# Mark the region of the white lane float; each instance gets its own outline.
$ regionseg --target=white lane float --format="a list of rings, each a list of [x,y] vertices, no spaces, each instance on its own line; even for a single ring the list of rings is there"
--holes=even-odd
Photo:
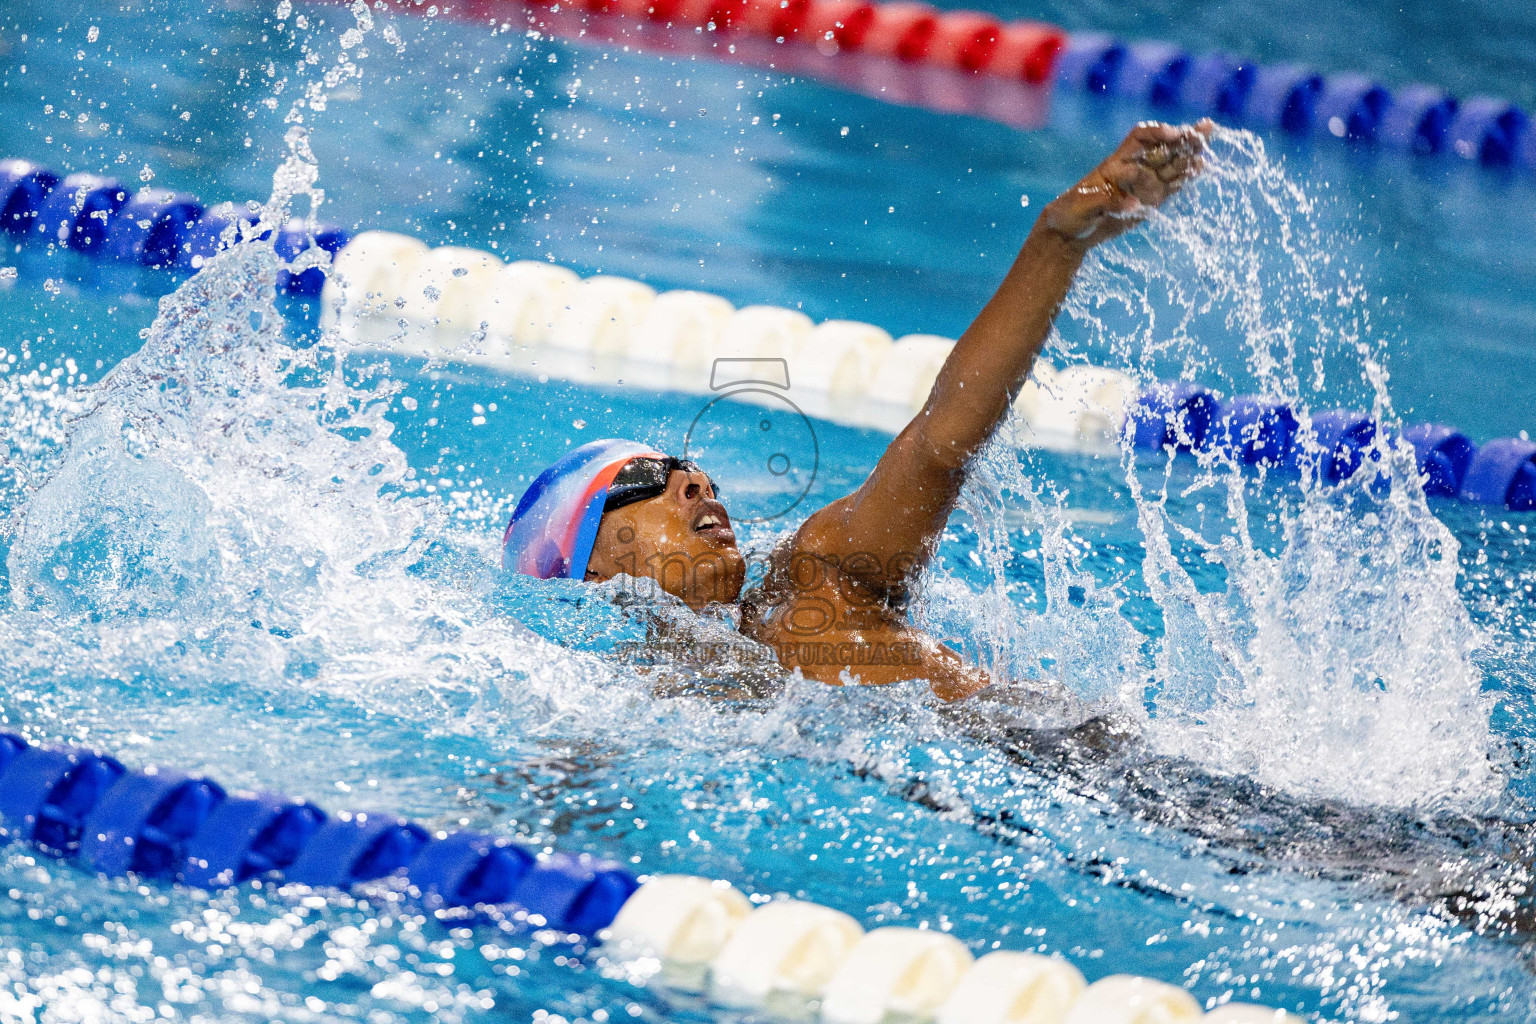
[[[801,343],[812,331],[815,323],[800,311],[765,305],[755,305],[740,308],[723,327],[713,359],[751,360],[780,359],[788,361],[797,351]]]
[[[326,322],[349,332],[358,344],[474,361],[510,372],[543,374],[594,383],[626,381],[702,394],[718,390],[716,377],[762,377],[759,373],[736,374],[718,360],[782,360],[789,377],[788,397],[812,413],[840,423],[897,432],[923,405],[955,341],[919,333],[895,340],[876,325],[838,319],[817,325],[801,311],[759,304],[738,309],[719,295],[683,290],[658,294],[646,284],[609,274],[585,279],[552,263],[523,260],[504,265],[495,254],[453,246],[432,251],[410,236],[365,231],[339,253],[323,297]],[[1103,366],[1075,365],[1059,370],[1041,359],[1013,403],[1024,442],[1063,450],[1103,450],[1113,445],[1138,392],[1132,378]],[[461,344],[484,324],[485,340],[471,351]],[[733,396],[753,401],[751,388]],[[417,330],[400,331],[401,320]]]
[[[719,340],[726,325],[736,311],[730,302],[714,294],[685,290],[673,290],[658,295],[630,338],[626,354],[631,360],[675,368],[681,374],[695,375],[702,380],[707,379],[709,365],[719,347]]]
[[[622,353],[627,347],[629,338],[642,321],[656,297],[655,290],[640,282],[616,276],[600,275],[581,281],[571,292],[566,307],[558,314],[546,343],[552,347],[575,352],[613,354]]]
[[[1085,364],[1075,364],[1054,372],[1035,376],[1039,386],[1031,393],[1020,411],[1040,442],[1049,446],[1070,447],[1077,443],[1103,445],[1113,443],[1137,394],[1137,388],[1129,376],[1113,369]]]
[[[996,951],[981,957],[965,974],[938,1011],[935,1024],[1062,1024],[1072,1007],[1087,987],[1081,972],[1062,959],[1024,952]]]
[[[753,912],[750,900],[728,883],[694,876],[663,875],[650,878],[626,901],[608,931],[607,942],[627,955],[652,955],[670,963],[683,966],[702,965],[714,960],[739,926]]]
[[[849,320],[830,320],[814,327],[802,340],[790,360],[792,384],[818,385],[833,400],[855,400],[871,394],[875,370],[887,358],[894,343],[889,333],[873,325]]]
[[[761,907],[740,923],[712,964],[711,994],[727,1005],[761,1005],[778,993],[805,999],[819,995],[865,932],[851,916],[817,904],[793,900],[776,900]]]
[[[918,334],[905,336],[895,342],[876,367],[865,397],[913,414],[921,409],[944,363],[955,344],[954,340],[939,336]]]
[[[903,927],[883,927],[867,933],[848,954],[826,985],[821,1006],[821,1019],[827,1024],[882,1024],[889,1018],[930,1021],[974,961],[971,953],[957,938],[941,932]]]
[[[570,304],[570,298],[582,280],[567,268],[544,262],[525,260],[511,263],[502,268],[481,299],[477,312],[481,321],[487,323],[488,334],[506,346],[540,346],[547,341],[556,321]]]
[[[360,318],[374,316],[398,316],[393,304],[418,262],[431,251],[425,244],[412,237],[390,232],[368,231],[357,235],[336,255],[323,292],[326,323],[354,324]]]

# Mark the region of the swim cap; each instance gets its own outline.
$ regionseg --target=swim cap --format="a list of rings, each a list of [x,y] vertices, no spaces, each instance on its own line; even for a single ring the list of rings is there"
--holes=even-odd
[[[609,487],[619,470],[633,457],[666,457],[650,446],[622,439],[602,439],[577,447],[544,470],[527,489],[516,506],[503,538],[502,567],[542,579],[559,578],[584,579]]]

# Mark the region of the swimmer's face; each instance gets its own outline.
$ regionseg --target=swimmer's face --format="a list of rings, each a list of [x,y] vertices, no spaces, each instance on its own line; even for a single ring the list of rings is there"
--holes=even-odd
[[[745,580],[745,566],[727,512],[715,497],[707,475],[675,468],[669,475],[664,493],[604,513],[587,567],[587,580],[605,580],[620,574],[655,579],[662,589],[696,609],[715,602],[734,602],[739,596]]]

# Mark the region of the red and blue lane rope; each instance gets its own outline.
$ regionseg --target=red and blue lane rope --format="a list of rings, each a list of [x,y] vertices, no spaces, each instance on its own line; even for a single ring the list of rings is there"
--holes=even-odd
[[[1490,167],[1536,170],[1536,134],[1526,110],[1490,94],[1461,99],[1436,86],[1419,83],[1393,89],[1371,77],[1352,72],[1325,74],[1292,61],[1268,65],[1222,52],[1198,54],[1164,41],[1128,41],[1108,33],[1072,33],[1039,21],[1007,21],[976,11],[942,10],[913,0],[873,3],[863,0],[516,0],[450,0],[441,10],[465,19],[499,21],[515,10],[565,10],[717,32],[721,39],[747,37],[811,47],[823,54],[859,54],[1050,89],[1055,86],[1136,103],[1171,116],[1206,116],[1300,137],[1331,137],[1419,155],[1454,154]],[[949,110],[953,102],[916,96],[903,100]],[[415,5],[397,0],[402,10],[416,10]]]

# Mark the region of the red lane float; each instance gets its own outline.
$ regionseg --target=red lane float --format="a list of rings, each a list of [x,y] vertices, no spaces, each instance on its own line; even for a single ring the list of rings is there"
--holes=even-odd
[[[909,62],[921,61],[927,55],[933,36],[938,26],[938,11],[927,4],[898,0],[891,3],[884,3],[875,7],[873,20],[861,46],[862,52]]]
[[[922,63],[961,71],[990,74],[1039,86],[1050,84],[1058,57],[1067,46],[1067,33],[1052,25],[1031,21],[1002,22],[986,14],[969,11],[943,11],[915,0],[874,4],[860,0],[569,0],[565,5],[580,11],[757,36],[781,42],[793,40],[813,45],[823,52],[856,51],[909,63]],[[538,0],[526,0],[529,6],[551,6]]]
[[[826,52],[835,52],[841,50],[859,50],[875,20],[875,6],[862,0],[810,0],[807,15],[800,28],[799,38]]]
[[[1047,85],[1051,80],[1059,58],[1066,46],[1067,36],[1063,30],[1042,22],[1020,21],[1004,24],[997,46],[987,70],[992,74],[1021,80],[1032,85]]]
[[[929,44],[928,59],[935,64],[975,72],[985,69],[995,57],[1003,25],[987,15],[964,11],[945,13],[939,17]]]
[[[748,32],[776,39],[789,39],[797,37],[811,12],[812,0],[748,0],[740,15],[738,26]]]

